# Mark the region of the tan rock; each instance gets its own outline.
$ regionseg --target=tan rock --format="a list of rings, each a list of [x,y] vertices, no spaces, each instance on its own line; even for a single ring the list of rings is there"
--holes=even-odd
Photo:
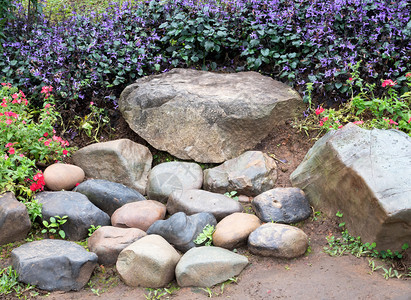
[[[127,247],[122,251],[121,251],[116,264],[116,268],[122,280],[129,286],[140,286],[148,288],[156,288],[165,287],[168,283],[172,281],[175,276],[175,268],[181,256],[178,253],[163,237],[154,234],[145,236]]]
[[[259,227],[261,223],[260,219],[256,216],[251,214],[243,213],[234,213],[222,219],[217,225],[216,230],[213,235],[213,245],[228,249],[232,249],[237,247],[247,242],[248,235]]]
[[[147,235],[145,232],[137,228],[122,228],[111,226],[103,226],[95,231],[88,239],[88,247],[90,251],[96,253],[98,256],[98,263],[106,265],[113,265],[116,263],[119,253],[125,248],[129,245],[141,238]]]
[[[146,231],[155,221],[164,219],[166,212],[166,206],[158,201],[150,200],[146,200],[144,201],[134,202],[126,204],[121,207],[114,212],[111,218],[111,222],[113,226],[127,228],[138,228],[144,231]]]
[[[71,190],[75,187],[76,183],[80,183],[84,180],[85,172],[79,167],[74,165],[61,163],[56,163],[47,167],[44,172],[44,178],[47,188],[54,191]]]

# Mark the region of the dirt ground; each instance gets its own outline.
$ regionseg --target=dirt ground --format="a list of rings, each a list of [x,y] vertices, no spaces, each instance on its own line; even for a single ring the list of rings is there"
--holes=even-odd
[[[246,247],[239,248],[238,253],[245,255],[249,258],[250,264],[238,277],[237,282],[223,285],[218,285],[209,290],[194,288],[182,288],[160,299],[207,299],[210,295],[214,298],[245,299],[374,299],[395,299],[400,300],[411,299],[411,279],[399,279],[393,278],[385,281],[382,270],[372,272],[367,258],[357,258],[351,255],[332,257],[322,251],[327,244],[326,236],[338,235],[339,231],[336,218],[320,214],[315,217],[312,216],[307,220],[296,225],[310,237],[310,250],[303,256],[299,258],[288,260],[255,256],[248,252]],[[255,149],[263,151],[271,155],[278,163],[278,176],[277,187],[284,187],[291,186],[289,176],[302,160],[314,141],[309,139],[305,133],[299,132],[288,123],[279,127],[259,145]],[[100,267],[95,271],[88,286],[77,292],[54,292],[48,293],[38,290],[39,295],[31,299],[123,299],[145,299],[150,290],[129,287],[123,284],[116,273],[115,268]],[[121,118],[115,124],[116,131],[110,138],[129,138],[137,142],[145,144],[139,137],[130,131]],[[81,147],[88,142],[80,137],[76,137],[73,142]],[[0,260],[1,268],[7,264],[7,260]],[[383,265],[383,261],[376,261],[376,265]],[[163,154],[157,153],[152,149],[158,158]]]

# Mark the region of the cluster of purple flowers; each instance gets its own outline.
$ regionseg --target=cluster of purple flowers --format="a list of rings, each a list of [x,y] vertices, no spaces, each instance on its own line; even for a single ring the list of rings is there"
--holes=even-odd
[[[380,0],[213,0],[206,1],[185,0],[170,0],[166,1],[138,1],[121,5],[114,3],[103,13],[76,14],[57,22],[40,15],[34,25],[28,26],[24,14],[3,27],[6,38],[2,40],[3,51],[0,55],[0,68],[3,80],[27,89],[33,94],[39,93],[42,85],[54,85],[57,97],[61,101],[79,103],[83,98],[98,95],[103,99],[115,99],[124,87],[139,77],[167,70],[174,67],[190,67],[208,69],[257,70],[293,85],[303,91],[307,82],[315,83],[317,91],[331,96],[342,97],[348,88],[345,83],[349,75],[349,65],[362,61],[361,70],[367,81],[376,82],[384,78],[399,77],[411,68],[411,8],[407,0],[390,1]],[[397,82],[400,89],[402,81],[400,77]]]

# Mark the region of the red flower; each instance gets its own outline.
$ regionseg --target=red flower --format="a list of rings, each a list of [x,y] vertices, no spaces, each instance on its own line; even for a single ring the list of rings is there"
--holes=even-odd
[[[411,116],[410,119],[409,118],[408,123],[411,123]]]
[[[407,79],[409,77],[411,77],[411,73],[407,73],[406,75]]]
[[[325,122],[329,120],[329,117],[323,117],[322,120],[323,121]]]
[[[45,137],[49,136],[48,135],[48,133],[46,132],[42,135]]]
[[[63,155],[67,155],[68,153],[68,152],[65,148],[63,151]]]
[[[323,111],[324,113],[324,108],[320,107],[316,109],[315,112],[316,115],[320,115]]]
[[[12,147],[9,148],[9,153],[12,154],[16,153],[15,152],[15,149]]]
[[[394,82],[390,79],[386,80],[384,80],[382,84],[382,87],[390,86],[391,87],[396,85],[397,83],[396,81]]]
[[[354,79],[350,77],[348,80],[351,81]]]
[[[352,123],[355,124],[359,124],[357,125],[362,124],[365,122],[361,121],[356,121]]]
[[[391,119],[390,118],[389,123],[390,125],[395,124],[393,125],[398,125],[398,123],[394,121]]]
[[[319,121],[319,125],[322,126],[323,126],[323,121]]]

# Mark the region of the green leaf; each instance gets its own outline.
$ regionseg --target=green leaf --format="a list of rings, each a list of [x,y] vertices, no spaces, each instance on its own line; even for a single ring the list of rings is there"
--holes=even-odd
[[[270,52],[270,50],[266,48],[261,50],[261,54],[264,56],[268,56]]]
[[[205,41],[204,48],[205,46],[205,49],[207,52],[214,48],[214,42],[210,41]]]
[[[341,82],[336,82],[335,85],[336,88],[339,89],[341,88],[342,84]]]

